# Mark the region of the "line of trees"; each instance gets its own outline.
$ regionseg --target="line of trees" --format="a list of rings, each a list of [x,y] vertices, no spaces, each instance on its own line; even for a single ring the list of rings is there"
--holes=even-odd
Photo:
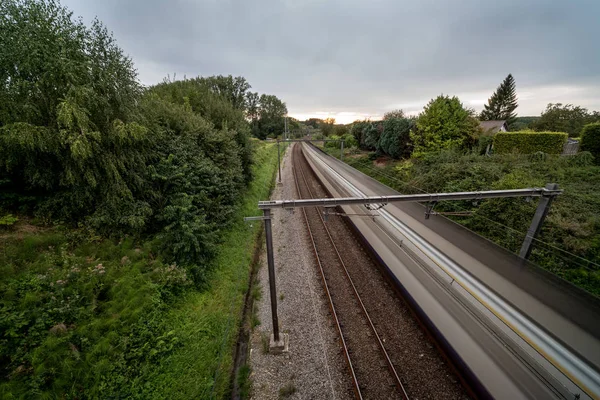
[[[220,228],[226,225],[240,193],[251,178],[252,149],[249,136],[265,137],[283,131],[283,117],[287,112],[285,104],[275,96],[252,93],[250,84],[242,77],[218,76],[169,81],[147,88],[140,86],[132,60],[124,54],[106,28],[96,19],[89,28],[56,1],[7,0],[0,3],[0,178],[0,216],[6,212],[34,215],[46,221],[62,221],[73,226],[83,225],[105,236],[140,235],[158,236],[160,251],[168,259],[190,267],[198,283],[203,279],[202,262],[212,255]]]

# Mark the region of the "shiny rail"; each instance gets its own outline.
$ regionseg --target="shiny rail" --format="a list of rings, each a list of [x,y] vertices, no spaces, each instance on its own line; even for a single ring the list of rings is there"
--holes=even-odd
[[[379,350],[384,357],[389,370],[393,378],[395,384],[398,388],[404,399],[410,399],[395,368],[384,346],[380,336],[375,327],[349,273],[330,232],[325,222],[321,212],[318,212],[319,218],[322,224],[322,226],[328,237],[331,245],[335,252],[346,277],[352,288],[353,294],[360,306],[362,312],[365,317],[372,332],[377,341]],[[303,170],[300,166],[300,174],[306,186],[308,192],[311,198],[315,197],[311,190]],[[328,294],[329,292],[321,264],[320,266],[324,284]],[[300,192],[298,185],[298,179],[296,170],[294,167],[294,175],[299,196]],[[311,228],[310,227],[303,207],[303,210],[309,232]],[[313,246],[316,254],[316,248],[313,241]],[[352,378],[356,379],[355,374]],[[312,241],[312,232],[310,235]],[[333,307],[333,302],[330,306]]]

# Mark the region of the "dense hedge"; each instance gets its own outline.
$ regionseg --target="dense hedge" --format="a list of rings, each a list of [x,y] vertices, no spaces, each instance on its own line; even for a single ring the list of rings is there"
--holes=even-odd
[[[585,125],[582,130],[581,139],[581,151],[588,151],[594,156],[596,164],[600,164],[600,122]]]
[[[537,152],[542,152],[552,154],[559,154],[563,151],[563,146],[567,139],[567,134],[559,132],[544,132],[522,131],[516,132],[502,132],[495,135],[494,142],[494,151],[501,154],[511,153],[515,151],[522,154],[529,154]]]

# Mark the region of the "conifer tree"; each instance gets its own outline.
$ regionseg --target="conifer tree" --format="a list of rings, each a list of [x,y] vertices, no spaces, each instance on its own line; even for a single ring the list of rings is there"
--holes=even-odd
[[[511,125],[516,119],[516,115],[515,111],[518,106],[517,102],[515,81],[511,73],[509,74],[500,85],[489,99],[480,115],[480,120],[506,120],[507,125]]]

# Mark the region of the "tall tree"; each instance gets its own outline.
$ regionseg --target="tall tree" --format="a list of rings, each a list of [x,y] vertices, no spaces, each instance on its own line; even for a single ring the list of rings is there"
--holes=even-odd
[[[515,111],[518,106],[516,92],[515,80],[511,74],[509,74],[500,85],[489,99],[480,116],[481,120],[505,120],[508,125],[510,125],[516,121],[516,115]]]
[[[456,147],[461,148],[469,148],[474,142],[479,129],[477,120],[474,118],[472,110],[465,108],[458,98],[441,95],[430,101],[425,107],[423,112],[418,117],[416,123],[416,129],[410,132],[410,137],[414,145],[414,150],[413,155],[418,156],[422,155],[427,152],[434,151]]]
[[[331,135],[333,132],[335,123],[335,119],[333,118],[326,118],[326,119],[322,121],[319,127],[324,135],[327,136]]]
[[[258,120],[259,129],[257,137],[261,139],[265,139],[269,136],[278,135],[284,132],[284,118],[287,113],[287,107],[280,99],[273,95],[266,95],[264,94],[260,96],[259,121]]]
[[[219,75],[205,78],[201,78],[206,82],[213,92],[219,94],[231,102],[234,107],[246,111],[246,93],[251,87],[244,77],[234,77],[231,75],[225,76]]]

